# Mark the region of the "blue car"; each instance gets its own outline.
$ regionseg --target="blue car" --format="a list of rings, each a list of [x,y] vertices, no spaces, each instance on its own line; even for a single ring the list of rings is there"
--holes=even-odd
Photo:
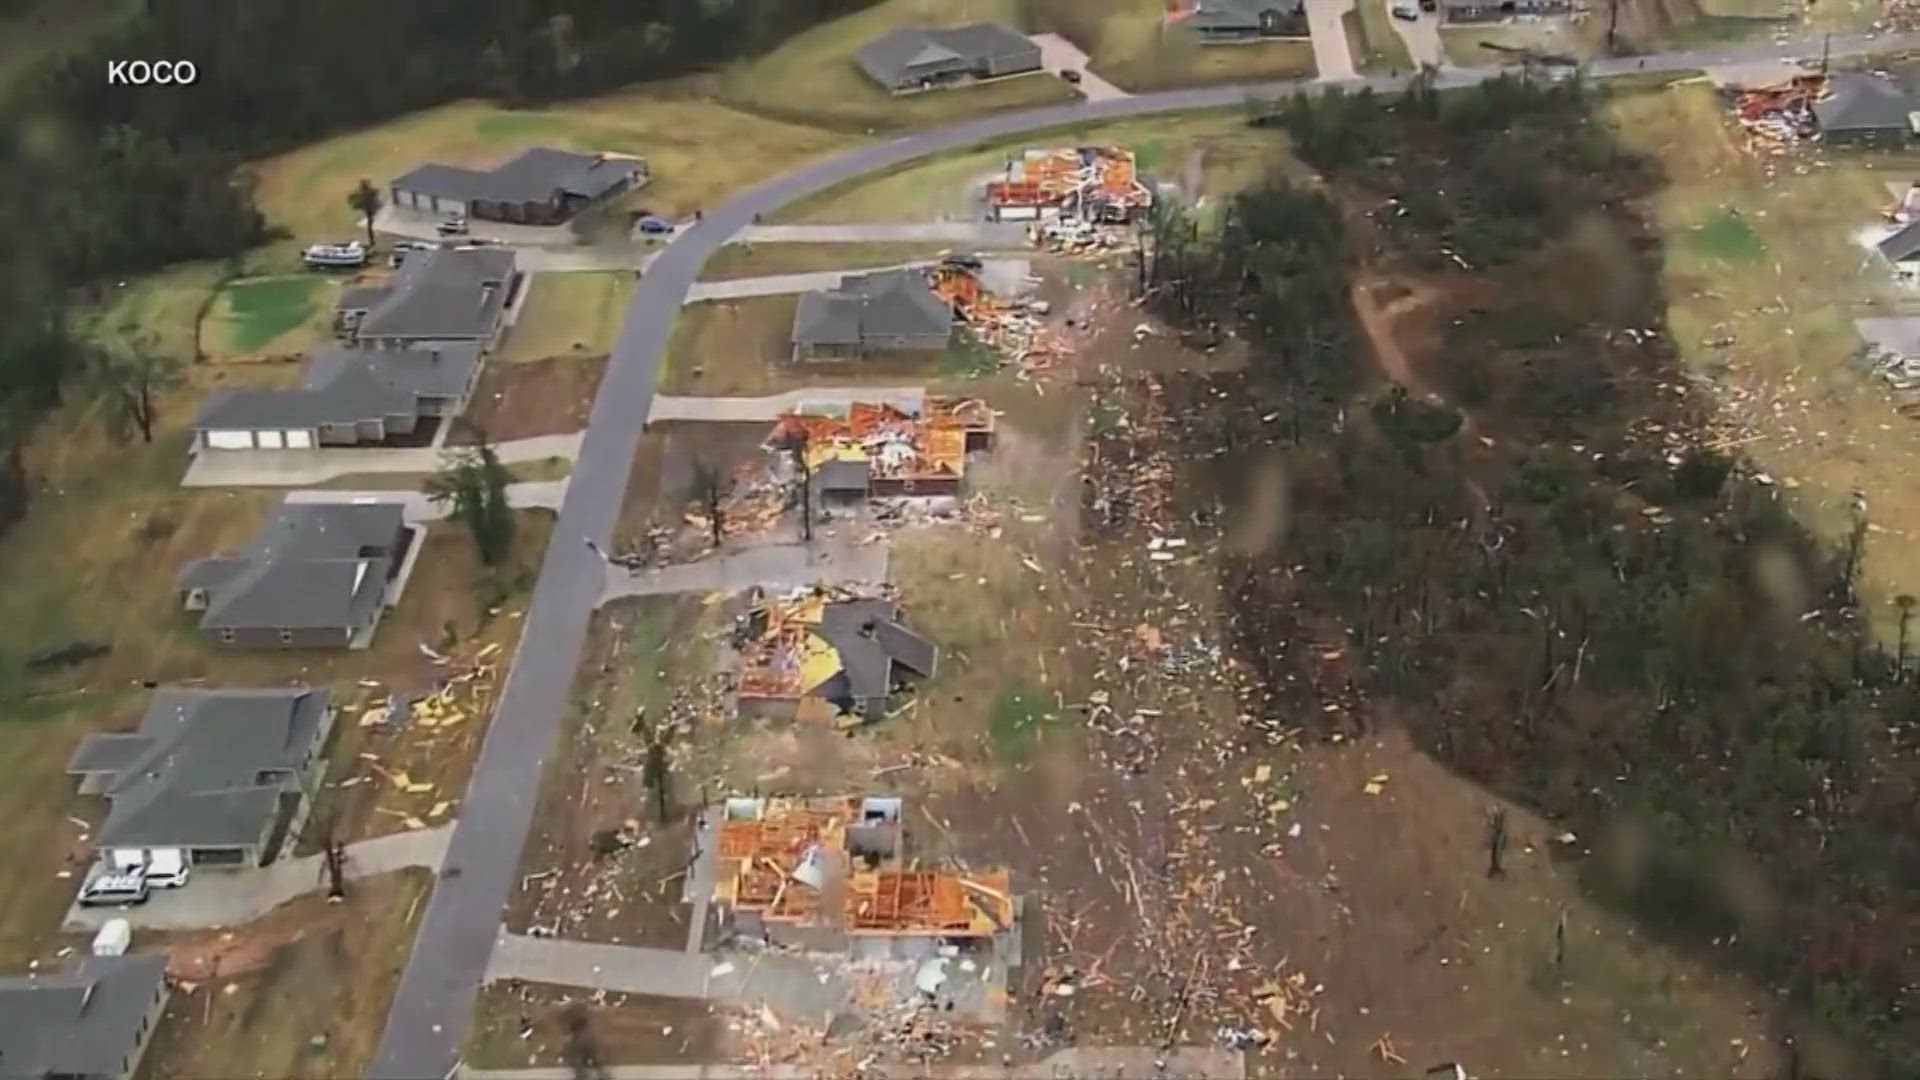
[[[674,225],[664,219],[652,216],[640,218],[637,224],[639,231],[645,234],[668,234],[674,232]]]

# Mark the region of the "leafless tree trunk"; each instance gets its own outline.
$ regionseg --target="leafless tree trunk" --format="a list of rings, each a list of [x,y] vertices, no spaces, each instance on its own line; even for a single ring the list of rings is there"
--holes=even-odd
[[[708,517],[712,541],[715,548],[722,545],[724,532],[724,509],[723,504],[727,489],[726,477],[722,470],[704,457],[693,461],[692,493],[695,500],[700,503]]]

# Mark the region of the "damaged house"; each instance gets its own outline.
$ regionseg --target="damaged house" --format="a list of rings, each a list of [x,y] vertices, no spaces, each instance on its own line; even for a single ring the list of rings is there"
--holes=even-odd
[[[1139,179],[1133,153],[1118,147],[1081,147],[1065,149],[1028,149],[1020,158],[1008,160],[1003,177],[987,182],[985,193],[989,218],[999,221],[1023,221],[1055,216],[1107,223],[1128,223],[1151,206],[1154,198],[1150,189]]]
[[[732,797],[718,809],[717,843],[695,856],[713,861],[689,877],[712,881],[711,900],[732,936],[787,947],[824,951],[850,951],[858,958],[926,958],[946,947],[985,947],[1014,937],[1018,913],[1008,870],[968,871],[923,869],[907,858],[902,799],[887,797]]]
[[[742,713],[838,716],[855,723],[881,718],[895,694],[936,673],[937,648],[902,623],[899,605],[884,598],[832,594],[820,587],[756,604],[744,617],[737,636],[740,659],[737,694]]]
[[[991,448],[995,414],[979,399],[928,397],[916,412],[890,402],[848,402],[844,411],[783,414],[763,445],[783,465],[790,460],[793,444],[801,442],[816,505],[848,504],[875,498],[910,497],[954,497],[961,493],[969,455]]]

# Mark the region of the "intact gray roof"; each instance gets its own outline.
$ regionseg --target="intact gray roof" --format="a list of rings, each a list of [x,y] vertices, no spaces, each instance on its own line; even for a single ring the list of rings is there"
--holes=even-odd
[[[1920,255],[1920,220],[1907,225],[1879,242],[1876,246],[1880,254],[1891,262],[1897,263],[1911,260]]]
[[[1304,8],[1303,0],[1200,0],[1186,18],[1189,26],[1223,29],[1259,29],[1261,13],[1271,10],[1286,15],[1296,14]]]
[[[1861,72],[1838,72],[1829,76],[1825,90],[1813,105],[1814,118],[1823,133],[1849,133],[1896,132],[1913,134],[1915,129],[1913,114],[1920,110],[1920,100],[1893,80]]]
[[[244,551],[189,563],[176,580],[180,588],[207,588],[211,595],[201,626],[207,629],[343,629],[365,625],[382,601],[383,587],[392,562],[395,541],[404,520],[401,504],[291,503],[283,505]]]
[[[340,304],[341,310],[356,310],[364,303],[366,313],[355,332],[366,337],[485,340],[491,333],[508,295],[507,284],[516,269],[514,252],[503,246],[465,249],[438,249],[411,253],[378,297],[355,297],[352,306],[344,295]]]
[[[464,388],[478,363],[479,347],[476,343],[452,343],[437,349],[372,349],[342,346],[319,354],[308,362],[302,387],[285,389],[232,389],[212,395],[192,425],[195,430],[240,428],[309,427],[420,414],[419,399],[424,396],[455,396]]]
[[[101,773],[105,761],[126,759],[105,788],[112,806],[96,842],[107,847],[242,846],[256,842],[277,812],[280,788],[277,775],[262,783],[262,774],[286,774],[299,769],[330,704],[330,691],[303,687],[279,690],[205,690],[165,687],[155,691],[138,734],[94,735],[83,742],[68,765],[68,773]]]
[[[141,1026],[165,979],[166,955],[156,954],[86,958],[60,974],[0,977],[0,1074],[9,1077],[73,1076],[82,1077],[121,1077],[124,1063],[142,1039]]]
[[[492,170],[476,170],[433,163],[423,165],[392,181],[394,188],[445,199],[462,201],[479,200],[499,202],[548,202],[557,192],[588,199],[598,198],[645,168],[636,158],[598,156],[536,146]]]
[[[899,606],[882,599],[867,599],[830,603],[824,608],[817,633],[837,650],[840,657],[848,691],[859,701],[885,698],[894,686],[897,667],[923,678],[933,675],[938,652],[932,644],[899,623]]]
[[[998,24],[985,22],[954,28],[916,28],[896,30],[866,45],[855,54],[855,63],[877,81],[891,86],[915,77],[978,67],[990,59],[1029,53],[1037,55],[1039,47],[1026,37]]]
[[[952,308],[933,291],[924,270],[901,269],[845,277],[837,288],[803,295],[797,305],[793,337],[801,345],[857,345],[872,337],[949,331],[953,323]]]

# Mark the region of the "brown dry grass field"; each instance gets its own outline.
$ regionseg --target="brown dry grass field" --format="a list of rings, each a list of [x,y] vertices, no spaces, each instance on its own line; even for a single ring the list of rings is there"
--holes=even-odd
[[[528,277],[528,294],[518,320],[492,355],[494,362],[519,363],[561,356],[600,355],[610,352],[618,335],[628,298],[636,281],[631,273],[612,271],[541,272]]]
[[[1891,285],[1855,239],[1891,200],[1885,184],[1910,180],[1920,160],[1910,155],[1811,149],[1781,158],[1750,155],[1708,86],[1695,84],[1620,98],[1613,110],[1623,140],[1658,160],[1669,182],[1648,214],[1663,232],[1664,284],[1674,339],[1690,369],[1714,382],[1732,440],[1790,489],[1804,517],[1831,538],[1845,533],[1853,491],[1866,493],[1872,527],[1865,570],[1870,613],[1883,633],[1895,625],[1894,595],[1920,591],[1920,508],[1910,479],[1920,458],[1920,424],[1899,414],[1883,385],[1847,362],[1860,343],[1851,319],[1887,307]]]
[[[143,1063],[142,1075],[157,1080],[197,1080],[208,1077],[328,1078],[360,1075],[370,1060],[431,881],[426,871],[412,870],[368,879],[355,885],[342,903],[330,904],[317,895],[292,902],[236,934],[168,935],[166,942],[185,953],[222,952],[232,957],[211,977],[195,975],[178,983]],[[248,947],[235,950],[231,938],[244,936]]]

